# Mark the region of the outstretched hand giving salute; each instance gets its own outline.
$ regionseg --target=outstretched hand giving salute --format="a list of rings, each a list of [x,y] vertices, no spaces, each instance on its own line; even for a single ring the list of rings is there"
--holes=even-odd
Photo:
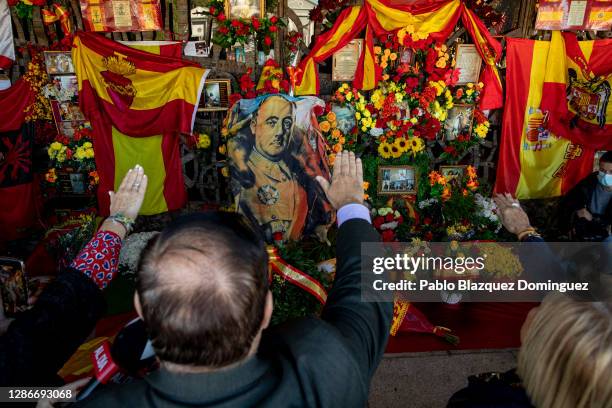
[[[321,186],[329,201],[336,210],[340,209],[344,205],[352,203],[363,204],[363,172],[362,163],[360,158],[356,158],[354,152],[342,151],[337,156],[334,164],[331,184],[323,177],[317,175],[316,179]]]

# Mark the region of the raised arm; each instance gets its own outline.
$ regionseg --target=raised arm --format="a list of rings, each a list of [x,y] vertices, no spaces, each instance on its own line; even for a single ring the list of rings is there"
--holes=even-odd
[[[60,272],[57,278],[47,286],[31,309],[18,316],[8,327],[6,333],[0,336],[0,386],[19,385],[46,386],[58,384],[60,380],[56,373],[83,342],[91,332],[104,311],[105,305],[101,289],[105,287],[116,274],[121,241],[125,236],[131,220],[135,219],[142,203],[147,183],[142,167],[137,166],[127,174],[117,192],[111,195],[111,217],[103,222],[99,231],[79,254],[68,270]]]
[[[322,313],[322,318],[335,326],[344,337],[358,360],[367,381],[371,378],[382,357],[387,342],[393,311],[393,303],[370,303],[361,301],[361,242],[377,242],[381,239],[370,223],[369,211],[363,204],[363,177],[361,160],[355,157],[353,153],[343,152],[336,157],[331,186],[324,178],[317,178],[332,205],[338,210],[337,217],[340,228],[337,239],[337,268],[335,280]]]

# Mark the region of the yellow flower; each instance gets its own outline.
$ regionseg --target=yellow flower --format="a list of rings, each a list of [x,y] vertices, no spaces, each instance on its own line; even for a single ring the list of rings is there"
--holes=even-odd
[[[91,148],[92,147],[92,143],[87,141],[88,142],[83,143],[83,147],[87,148]]]
[[[218,150],[220,154],[225,155],[226,155],[227,149],[225,144],[224,144],[220,146],[219,146]]]
[[[329,163],[332,167],[333,166],[335,161],[336,155],[334,154],[329,154],[328,159],[329,159]]]
[[[332,149],[335,153],[338,153],[342,151],[342,147],[343,147],[341,143],[338,143],[334,145]]]
[[[410,122],[414,125],[418,123],[418,119],[416,117],[412,117],[410,120]]]
[[[383,55],[388,57],[391,53],[390,49],[386,49],[385,48],[384,53]]]
[[[391,157],[391,145],[385,142],[383,142],[379,145],[378,149],[378,153],[382,158],[387,159]]]
[[[402,102],[403,98],[403,94],[399,93],[395,93],[395,99],[397,103],[398,103]]]
[[[196,146],[200,149],[206,149],[210,147],[211,143],[210,137],[206,134],[199,134],[198,137]]]
[[[351,101],[351,100],[353,97],[352,92],[351,94],[350,92],[346,94],[346,99],[347,101]]]
[[[385,69],[388,65],[386,61],[384,63],[383,61],[380,65],[382,69]]]
[[[388,81],[389,77],[389,74],[383,74],[382,76],[382,80],[384,81]]]
[[[446,66],[446,60],[443,58],[439,58],[436,63],[435,66],[438,68],[445,68]]]
[[[407,151],[410,148],[408,142],[405,138],[399,138],[394,141],[394,144],[402,153]]]
[[[51,142],[50,148],[53,150],[59,150],[61,149],[63,145],[60,143],[56,141],[55,140],[52,144]]]
[[[382,50],[380,46],[375,46],[374,49],[374,53],[377,55],[381,54]]]
[[[324,121],[320,123],[319,122],[319,126],[322,131],[326,133],[330,130],[331,126],[329,122],[328,121]]]
[[[397,36],[398,40],[400,44],[402,44],[404,43],[404,39],[407,34],[406,29],[407,28],[403,28],[399,30],[398,29]]]
[[[470,89],[474,87],[474,84],[470,82],[470,83],[467,84],[467,87],[470,88]]]
[[[335,139],[339,139],[342,135],[342,134],[339,129],[335,128],[334,128],[331,133],[331,136],[335,138]]]
[[[403,154],[395,144],[391,144],[393,145],[390,145],[391,153],[392,157],[394,158],[398,158]]]
[[[410,147],[412,151],[413,155],[415,155],[420,152],[424,150],[425,146],[425,145],[423,141],[424,140],[419,137],[414,136],[409,139],[409,141]]]
[[[466,95],[469,96],[471,96],[474,92],[474,90],[472,89],[467,89],[466,91]]]
[[[355,118],[358,120],[362,119],[361,118],[361,114],[360,112],[356,112],[355,114]]]
[[[328,121],[332,122],[336,121],[336,114],[332,111],[331,111],[327,113],[326,117]]]
[[[395,61],[397,59],[397,55],[396,53],[392,53],[389,55],[389,59],[392,61]]]

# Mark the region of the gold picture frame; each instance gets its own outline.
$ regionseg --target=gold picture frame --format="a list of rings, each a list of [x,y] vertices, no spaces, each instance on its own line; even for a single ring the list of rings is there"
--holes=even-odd
[[[227,110],[229,107],[229,96],[231,93],[231,81],[228,79],[207,79],[204,85],[198,111],[210,111]]]
[[[260,18],[266,15],[265,6],[265,0],[225,0],[224,7],[226,16],[231,19],[249,19],[254,16]],[[258,8],[254,7],[258,4]]]
[[[467,165],[444,165],[439,167],[439,171],[442,176],[444,176],[447,181],[452,181],[456,179],[462,179],[465,175],[467,171]]]
[[[332,81],[345,82],[354,80],[356,70],[360,55],[363,48],[363,39],[354,39],[345,46],[333,54],[332,65]]]
[[[477,50],[476,46],[473,44],[458,44],[457,46],[455,58],[456,60],[455,69],[460,69],[459,78],[456,84],[459,85],[463,85],[469,83],[478,83],[482,64],[482,59]]]
[[[400,196],[407,195],[417,195],[418,178],[415,167],[407,165],[387,165],[383,166],[379,166],[377,172],[378,172],[377,195],[396,195]]]

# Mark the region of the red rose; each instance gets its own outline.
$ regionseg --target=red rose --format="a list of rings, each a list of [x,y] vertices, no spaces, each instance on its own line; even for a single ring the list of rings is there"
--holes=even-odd
[[[383,217],[382,216],[378,216],[373,220],[372,224],[376,229],[380,229],[380,228],[385,221]]]
[[[392,231],[394,230],[386,230],[381,233],[381,237],[383,242],[391,242],[395,240],[395,233]]]
[[[391,222],[394,220],[394,216],[393,213],[390,213],[385,216],[385,222]]]
[[[431,241],[433,238],[433,233],[429,231],[424,234],[424,239],[427,241]]]
[[[282,232],[277,232],[273,233],[273,240],[276,241],[282,241],[283,237],[283,236]]]
[[[269,31],[273,33],[276,32],[277,32],[278,28],[277,26],[270,26],[269,29]]]
[[[231,22],[231,26],[237,28],[241,26],[242,25],[240,21],[236,20],[232,20]]]
[[[209,9],[209,13],[214,16],[216,13],[216,8],[213,6],[212,5]]]
[[[278,20],[278,17],[276,16],[272,16],[270,19],[270,23],[272,24],[276,24]]]
[[[272,44],[272,40],[269,36],[265,36],[264,40],[264,44],[267,46],[270,46]]]
[[[316,105],[313,109],[316,116],[321,116],[324,112],[324,108],[318,105]]]
[[[222,12],[220,12],[216,17],[218,21],[222,22],[226,20],[226,17],[224,13]]]
[[[228,27],[222,26],[218,28],[218,32],[222,34],[223,35],[227,34],[229,31]]]
[[[253,16],[251,20],[252,25],[255,30],[259,30],[261,26],[261,24],[259,20],[256,16]]]

